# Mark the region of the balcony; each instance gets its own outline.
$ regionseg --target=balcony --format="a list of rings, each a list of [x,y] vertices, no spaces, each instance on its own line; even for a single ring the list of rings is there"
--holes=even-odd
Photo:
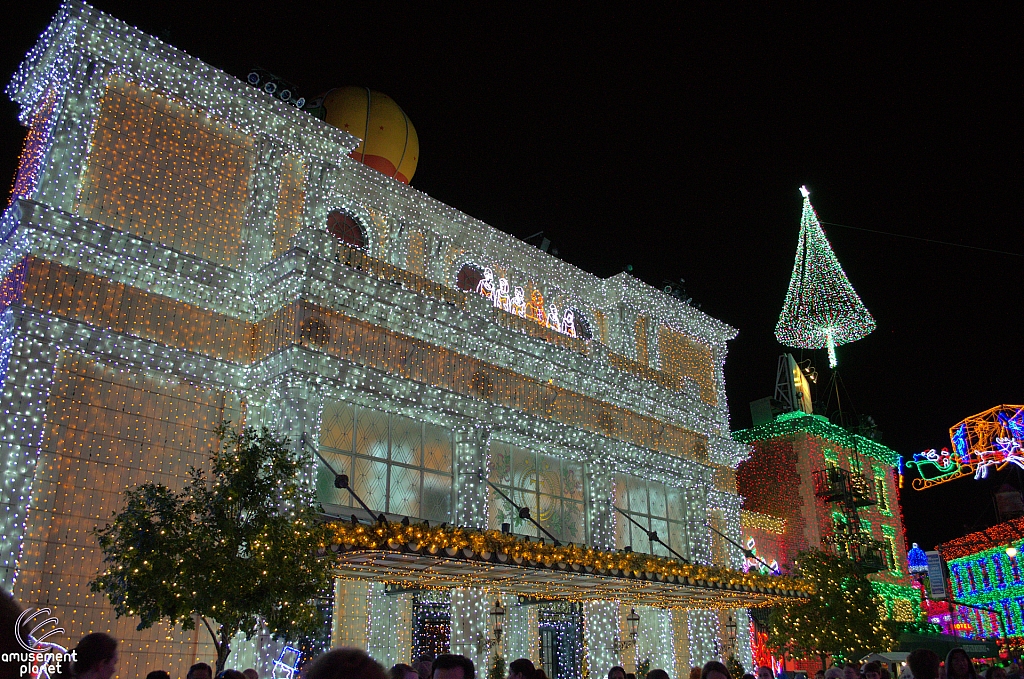
[[[827,467],[812,473],[815,495],[830,503],[837,502],[853,507],[863,507],[872,505],[876,503],[872,497],[870,484],[861,476],[839,467]]]

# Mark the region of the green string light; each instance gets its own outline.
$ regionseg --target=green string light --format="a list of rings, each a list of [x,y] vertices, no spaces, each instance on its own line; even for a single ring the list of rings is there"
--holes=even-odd
[[[775,331],[778,341],[785,346],[812,349],[828,348],[830,367],[837,366],[835,347],[861,339],[876,329],[875,321],[854,290],[831,248],[809,199],[809,191],[804,187],[800,187],[804,198],[800,232],[795,262],[784,305]]]

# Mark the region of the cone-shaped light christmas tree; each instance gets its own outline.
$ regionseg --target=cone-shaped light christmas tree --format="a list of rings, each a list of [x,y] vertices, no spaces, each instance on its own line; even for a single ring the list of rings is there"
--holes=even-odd
[[[875,322],[850,283],[831,248],[809,199],[809,191],[804,187],[800,189],[804,197],[802,218],[795,263],[784,305],[774,333],[782,345],[798,348],[818,349],[824,347],[828,349],[830,367],[836,367],[835,347],[861,339],[875,329]]]

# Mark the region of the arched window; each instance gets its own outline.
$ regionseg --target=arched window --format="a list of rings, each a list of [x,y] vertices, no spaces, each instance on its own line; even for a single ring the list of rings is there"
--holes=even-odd
[[[573,313],[575,332],[575,336],[581,339],[590,340],[594,337],[588,320],[584,314],[577,308],[574,307],[570,309]]]
[[[327,218],[327,228],[328,232],[349,246],[361,249],[365,248],[365,241],[363,231],[359,223],[352,217],[344,212],[339,210],[330,212]]]
[[[477,266],[466,263],[459,271],[456,278],[456,284],[459,289],[471,292],[476,292],[479,283],[483,278],[483,270]]]

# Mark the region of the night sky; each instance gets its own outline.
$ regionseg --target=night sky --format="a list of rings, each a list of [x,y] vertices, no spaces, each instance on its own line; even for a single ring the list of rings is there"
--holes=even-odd
[[[414,8],[409,4],[104,0],[94,5],[241,79],[256,64],[295,84],[307,99],[337,85],[364,85],[390,94],[417,127],[422,149],[414,187],[521,239],[543,229],[566,262],[607,277],[632,264],[634,275],[655,286],[680,277],[701,309],[739,329],[725,365],[733,428],[750,427],[749,401],[772,394],[777,358],[783,351],[773,334],[793,264],[804,183],[822,221],[1012,253],[1002,254],[824,225],[832,246],[879,328],[867,338],[839,349],[844,409],[875,418],[882,441],[904,455],[949,444],[948,428],[963,418],[999,404],[1024,402],[1022,171],[1022,6],[1017,3],[891,6],[872,14],[862,4],[784,3],[785,14],[758,6],[731,10],[685,2],[665,11],[599,11],[597,4],[574,3],[556,13],[519,3],[471,4],[458,9]],[[984,483],[965,479],[922,492],[903,490],[908,539],[927,547],[994,522],[990,492],[1018,476],[1009,470]],[[7,6],[0,69],[5,81],[58,8],[49,0]],[[0,123],[0,175],[12,177],[24,132],[5,97]],[[827,360],[821,350],[810,357],[827,383]]]

